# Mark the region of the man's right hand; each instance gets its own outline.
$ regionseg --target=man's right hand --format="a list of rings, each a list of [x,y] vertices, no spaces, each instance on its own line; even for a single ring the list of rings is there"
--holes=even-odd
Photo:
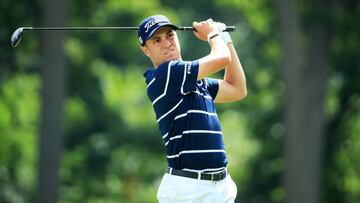
[[[201,40],[206,41],[208,40],[208,35],[213,32],[217,32],[217,28],[215,23],[214,23],[212,19],[207,19],[209,20],[198,22],[193,22],[193,26],[196,30],[195,32],[194,30],[194,35]]]

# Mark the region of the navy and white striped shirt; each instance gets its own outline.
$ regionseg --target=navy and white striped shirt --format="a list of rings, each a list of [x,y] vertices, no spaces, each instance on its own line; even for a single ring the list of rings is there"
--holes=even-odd
[[[144,74],[147,85],[147,93],[152,103],[155,112],[158,125],[166,147],[168,164],[172,168],[184,170],[207,172],[212,172],[221,170],[225,168],[227,164],[227,160],[224,146],[222,138],[222,129],[215,109],[213,100],[217,93],[219,84],[216,79],[207,78],[197,81],[198,69],[199,65],[198,61],[187,62],[185,61],[171,61],[161,64],[158,68],[147,70]]]

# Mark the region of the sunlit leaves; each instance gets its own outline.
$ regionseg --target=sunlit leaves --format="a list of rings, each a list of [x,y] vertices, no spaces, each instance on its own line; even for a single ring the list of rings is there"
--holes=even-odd
[[[358,156],[360,153],[360,113],[360,99],[359,95],[354,95],[351,100],[350,108],[345,117],[342,123],[343,127],[344,127],[342,132],[346,140],[340,145],[339,152],[335,158],[336,166],[338,169],[338,171],[332,171],[332,177],[336,182],[337,189],[349,195],[345,198],[350,202],[356,202],[360,200],[360,156]]]
[[[0,194],[4,201],[10,201],[15,198],[20,202],[29,198],[29,191],[34,187],[36,178],[36,163],[37,139],[39,119],[39,106],[40,102],[39,91],[39,77],[35,75],[19,74],[5,81],[0,89],[0,158],[0,179],[4,184],[0,185]]]
[[[271,29],[272,21],[274,20],[273,17],[274,16],[270,6],[269,7],[270,2],[266,0],[254,0],[250,1],[236,0],[219,0],[215,2],[221,7],[221,8],[223,12],[226,12],[228,8],[229,9],[235,9],[239,11],[239,15],[241,15],[245,17],[247,22],[255,31],[261,33],[261,34],[268,33]]]
[[[148,100],[146,93],[146,84],[142,73],[144,72],[135,67],[130,67],[125,70],[120,70],[115,66],[99,60],[93,64],[91,68],[94,73],[99,76],[100,84],[101,89],[104,95],[104,100],[107,106],[125,121],[127,127],[131,129],[144,128],[148,127],[157,128],[155,122],[155,115],[152,109],[151,104]]]

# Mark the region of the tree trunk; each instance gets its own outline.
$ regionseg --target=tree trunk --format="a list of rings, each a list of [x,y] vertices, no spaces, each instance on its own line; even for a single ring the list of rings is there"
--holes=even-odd
[[[314,6],[314,18],[310,26],[308,38],[304,38],[301,33],[305,33],[300,29],[300,22],[295,0],[277,0],[277,7],[280,15],[280,39],[281,47],[283,51],[281,67],[285,83],[285,121],[286,129],[284,154],[286,165],[284,177],[285,195],[285,202],[292,203],[315,203],[320,202],[320,193],[322,156],[322,152],[324,128],[324,108],[325,82],[325,71],[328,64],[328,39],[323,23],[317,15],[321,8],[320,2],[313,0]],[[304,39],[306,39],[309,45],[304,46]]]
[[[64,33],[59,31],[43,31],[40,38],[42,57],[42,107],[40,132],[39,155],[38,184],[37,198],[39,203],[54,203],[58,201],[58,191],[59,179],[58,175],[61,150],[61,144],[63,133],[63,110],[65,71],[65,57],[63,49],[63,41]],[[66,1],[60,1],[42,0],[43,10],[43,26],[58,26],[65,25],[66,21]]]

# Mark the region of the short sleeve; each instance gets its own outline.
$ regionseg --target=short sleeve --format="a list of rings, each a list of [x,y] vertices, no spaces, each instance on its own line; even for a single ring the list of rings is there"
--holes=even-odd
[[[209,78],[205,78],[205,81],[206,87],[210,94],[213,99],[215,99],[216,96],[218,92],[219,87],[219,83],[218,79]]]
[[[190,92],[196,91],[196,84],[198,73],[199,64],[198,61],[171,61],[169,66],[170,70],[170,73],[169,78],[170,76],[169,84],[169,90],[175,91],[180,93],[184,95]]]

